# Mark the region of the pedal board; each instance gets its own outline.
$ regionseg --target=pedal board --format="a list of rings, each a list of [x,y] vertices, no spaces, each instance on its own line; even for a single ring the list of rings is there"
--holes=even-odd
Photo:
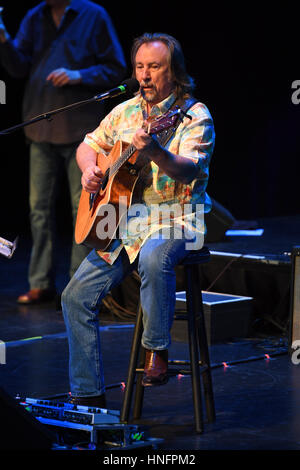
[[[30,414],[41,420],[43,418],[50,420],[86,425],[90,425],[114,423],[119,423],[119,411],[115,410],[110,410],[102,408],[91,407],[79,405],[75,405],[63,402],[57,402],[49,400],[30,398],[26,398],[25,400],[21,400],[20,402]]]
[[[34,398],[27,398],[17,400],[27,411],[41,423],[55,431],[57,438],[57,442],[54,447],[56,449],[85,449],[89,450],[108,449],[130,449],[138,447],[146,447],[155,448],[164,440],[157,438],[151,438],[146,429],[143,429],[139,426],[120,423],[119,417],[121,413],[117,410],[109,410],[109,409],[75,405],[63,402]]]

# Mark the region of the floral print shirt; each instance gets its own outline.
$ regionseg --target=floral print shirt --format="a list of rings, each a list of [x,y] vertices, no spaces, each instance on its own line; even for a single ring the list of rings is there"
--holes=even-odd
[[[204,213],[209,211],[211,207],[211,202],[206,190],[209,174],[209,165],[214,147],[215,136],[213,120],[206,106],[197,101],[189,110],[176,129],[166,146],[170,152],[192,160],[199,168],[197,177],[189,184],[180,183],[169,177],[152,161],[147,167],[140,179],[139,204],[132,204],[122,225],[118,238],[113,240],[106,252],[97,253],[110,264],[114,262],[123,247],[126,249],[130,262],[134,261],[146,239],[164,228],[176,227],[180,231],[192,239],[196,234],[203,236],[205,232]],[[87,134],[84,141],[98,153],[102,154],[102,158],[108,158],[109,153],[118,140],[129,145],[137,129],[141,128],[147,117],[146,103],[140,94],[118,105],[103,119],[98,127],[92,132]],[[176,102],[176,96],[172,93],[168,98],[151,108],[150,118],[163,115],[169,111]]]

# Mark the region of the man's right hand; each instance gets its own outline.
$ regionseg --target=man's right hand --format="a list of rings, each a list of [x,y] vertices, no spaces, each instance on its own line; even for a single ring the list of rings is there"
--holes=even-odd
[[[99,167],[94,165],[87,167],[82,174],[81,182],[84,190],[90,193],[95,193],[98,191],[100,183],[101,183],[103,175]]]

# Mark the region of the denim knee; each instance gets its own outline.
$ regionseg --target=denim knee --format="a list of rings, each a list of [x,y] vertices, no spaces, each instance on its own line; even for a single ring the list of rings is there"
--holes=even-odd
[[[64,289],[61,295],[61,303],[64,315],[66,312],[69,316],[74,310],[75,309],[77,310],[80,303],[81,297],[80,293],[81,291],[80,286],[76,286],[76,282],[75,284],[74,279],[73,277],[70,282],[68,284]]]
[[[64,306],[66,306],[68,302],[69,296],[69,285],[67,285],[64,289],[61,294],[61,304]]]

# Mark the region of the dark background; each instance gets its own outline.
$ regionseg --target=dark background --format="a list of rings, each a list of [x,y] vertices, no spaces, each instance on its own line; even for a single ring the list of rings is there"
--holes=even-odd
[[[299,164],[300,106],[292,103],[292,82],[300,78],[299,64],[300,50],[298,12],[286,3],[282,6],[260,2],[214,3],[206,4],[198,1],[178,2],[152,0],[151,2],[133,1],[104,1],[98,2],[107,9],[115,25],[129,65],[129,51],[133,39],[144,32],[162,31],[173,35],[181,42],[185,56],[188,70],[197,83],[196,97],[207,105],[214,119],[216,131],[216,146],[212,162],[208,193],[239,219],[252,219],[293,215],[299,213],[299,193],[300,179]],[[22,129],[13,134],[1,137],[1,217],[0,236],[11,237],[28,233],[28,152]],[[22,122],[21,105],[24,81],[10,78],[0,66],[0,78],[6,82],[6,105],[0,105],[0,129],[4,129]],[[5,8],[3,18],[10,34],[14,35],[27,9],[36,5],[39,1],[27,1],[23,4],[11,1],[1,3]],[[58,208],[59,231],[66,231],[66,214],[68,214],[67,187],[63,187]]]

